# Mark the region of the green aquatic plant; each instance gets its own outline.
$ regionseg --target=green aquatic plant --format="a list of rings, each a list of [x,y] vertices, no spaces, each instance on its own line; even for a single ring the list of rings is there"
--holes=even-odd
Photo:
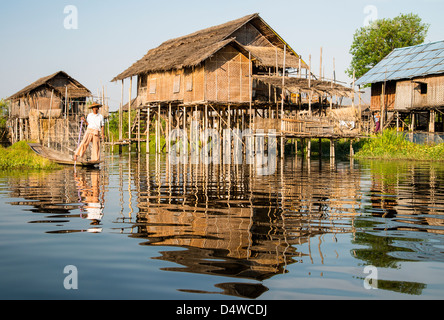
[[[439,161],[444,161],[444,144],[440,144],[424,145],[416,144],[406,140],[403,133],[396,132],[396,130],[385,130],[383,133],[364,140],[360,150],[355,154],[355,158],[360,159],[375,159],[398,160],[416,160]]]
[[[59,165],[34,153],[29,146],[26,141],[20,141],[7,148],[0,147],[0,170],[11,170],[34,169],[39,169],[37,170],[46,169],[55,169],[59,167]]]

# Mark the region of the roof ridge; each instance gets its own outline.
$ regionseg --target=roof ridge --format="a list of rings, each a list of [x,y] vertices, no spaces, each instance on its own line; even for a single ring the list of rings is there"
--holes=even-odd
[[[254,14],[247,15],[241,18],[236,19],[217,25],[201,29],[193,32],[186,35],[181,36],[164,41],[160,46],[167,44],[170,42],[175,42],[180,40],[181,39],[191,38],[192,37],[203,33],[206,32],[219,29],[224,26],[228,26],[237,22],[243,22],[243,24],[242,25],[246,23],[260,14],[256,13]],[[231,33],[226,35],[227,38]]]

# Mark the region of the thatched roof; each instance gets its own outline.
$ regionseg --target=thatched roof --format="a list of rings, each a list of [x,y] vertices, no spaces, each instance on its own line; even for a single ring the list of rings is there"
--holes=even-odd
[[[40,88],[45,87],[50,90],[54,90],[55,93],[63,97],[65,96],[65,87],[57,87],[50,82],[57,77],[62,77],[66,78],[69,84],[68,87],[68,95],[70,98],[91,97],[91,92],[79,82],[73,78],[63,71],[59,71],[55,73],[45,77],[43,77],[32,83],[8,98],[7,100],[17,99],[27,95]]]
[[[232,44],[235,40],[233,34],[247,23],[251,23],[259,32],[265,36],[272,47],[261,47],[243,46],[237,41],[237,45],[242,47],[254,57],[260,66],[272,67],[276,66],[276,54],[278,58],[278,63],[282,68],[283,54],[283,49],[286,44],[287,50],[287,67],[299,68],[299,57],[289,45],[257,14],[253,14],[216,26],[212,27],[181,37],[169,40],[163,43],[157,48],[149,50],[147,54],[122,73],[115,77],[112,81],[122,80],[126,78],[145,73],[173,70],[196,66],[203,62],[225,46]],[[302,60],[302,68],[307,68],[307,65]]]
[[[283,88],[293,93],[303,92],[304,93],[308,93],[313,92],[317,94],[325,94],[333,96],[353,97],[354,91],[352,88],[346,87],[339,84],[326,81],[317,80],[311,79],[309,84],[309,80],[305,78],[285,77],[284,86],[282,77],[278,76],[262,76],[254,75],[253,77],[258,80],[262,82],[282,89]]]
[[[277,65],[279,68],[283,68],[284,59],[284,51],[275,47],[263,47],[249,46],[245,46],[245,48],[256,60],[258,65],[266,67],[273,67]],[[289,67],[297,69],[299,66],[299,58],[291,54],[287,53],[285,63],[286,67]],[[308,68],[305,63],[301,59],[301,68]]]

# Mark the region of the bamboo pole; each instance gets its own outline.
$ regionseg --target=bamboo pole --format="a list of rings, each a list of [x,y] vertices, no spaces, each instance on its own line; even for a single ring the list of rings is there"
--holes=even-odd
[[[253,125],[253,121],[252,102],[252,90],[251,75],[252,71],[251,64],[251,54],[249,51],[249,104],[250,120],[250,124],[251,134],[253,134],[253,129],[254,131]]]
[[[330,139],[330,158],[334,158],[335,156],[335,141],[334,139]]]
[[[67,116],[68,110],[67,107],[68,94],[67,87],[65,84],[65,113],[64,117],[66,120]]]
[[[186,127],[187,116],[186,111],[186,106],[183,106],[183,131],[186,133],[187,128]]]
[[[138,109],[137,111],[138,123],[138,129],[137,136],[138,142],[137,149],[138,147],[137,151],[140,152],[141,148],[140,150],[140,116],[141,112],[140,111],[142,110]]]
[[[308,80],[309,86],[309,90],[311,87],[311,75],[312,77],[311,70],[311,53],[309,56],[309,76]],[[310,118],[312,114],[311,106],[312,100],[312,89],[309,94],[309,114]]]
[[[119,111],[119,142],[121,142],[123,138],[122,130],[123,126],[123,110],[122,112],[123,106],[124,86],[124,80],[122,80],[121,83],[121,101]]]
[[[147,130],[146,147],[146,154],[149,154],[150,152],[150,111],[151,107],[149,106],[148,105],[147,112]]]
[[[300,80],[302,76],[301,71],[302,68],[301,63],[301,59],[299,56],[299,61],[298,72],[298,76]]]
[[[171,126],[172,116],[171,111],[172,113],[171,103],[169,103],[168,116],[168,136],[166,140],[167,144],[167,152],[170,153],[170,144],[169,137],[171,134]]]
[[[330,110],[331,112],[333,108],[332,104],[333,106],[333,90],[332,90],[330,95]],[[331,82],[331,89],[334,89],[333,88],[334,76],[334,72],[333,70],[333,74]],[[334,66],[335,62],[334,61],[334,57],[333,60],[333,69],[334,71]]]
[[[361,132],[362,128],[362,110],[361,93],[360,87],[358,84],[359,104],[358,110],[359,118],[359,132]]]
[[[385,111],[386,113],[385,107],[386,101],[385,97],[386,85],[387,67],[386,69],[385,73],[385,77],[382,89],[382,94],[381,109],[380,122],[380,126],[381,134],[384,130],[385,118]]]
[[[50,146],[50,134],[51,122],[51,118],[52,106],[53,98],[54,88],[51,93],[50,104],[49,115],[48,132],[48,149]]]
[[[157,118],[156,127],[156,144],[157,154],[160,154],[160,148],[161,150],[160,141],[160,124],[161,126],[160,117],[160,113],[161,111],[160,104],[158,104]]]
[[[335,58],[333,58],[333,76],[332,89],[334,84],[335,86],[336,82],[336,78],[335,65]],[[332,99],[331,104],[331,109],[333,109],[333,96],[332,94],[331,101]],[[336,95],[336,99],[337,101],[337,97]]]
[[[119,109],[119,119],[118,123],[119,127],[119,154],[122,154],[122,143],[121,145],[123,138],[122,128],[123,124],[123,110],[122,112],[123,106],[124,87],[124,82],[125,81],[121,80],[121,99]]]
[[[132,77],[130,77],[129,94],[128,112],[128,131],[129,147],[129,151],[131,151],[131,104],[132,82]]]
[[[284,155],[284,142],[283,129],[284,109],[285,89],[285,79],[286,59],[286,44],[284,44],[284,50],[283,65],[282,84],[282,88],[281,107],[281,133],[281,157],[285,156]]]
[[[355,87],[355,68],[353,71],[353,82],[352,86],[353,92],[352,107],[354,110],[355,108],[355,91],[354,93]]]

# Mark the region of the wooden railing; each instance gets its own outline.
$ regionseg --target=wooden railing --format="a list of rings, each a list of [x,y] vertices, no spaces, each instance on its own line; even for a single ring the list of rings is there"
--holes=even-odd
[[[272,129],[276,131],[276,133],[280,134],[284,134],[304,136],[326,136],[334,134],[334,125],[328,121],[322,121],[295,119],[290,118],[278,119],[270,119],[256,118],[254,130],[262,130],[266,132]]]

